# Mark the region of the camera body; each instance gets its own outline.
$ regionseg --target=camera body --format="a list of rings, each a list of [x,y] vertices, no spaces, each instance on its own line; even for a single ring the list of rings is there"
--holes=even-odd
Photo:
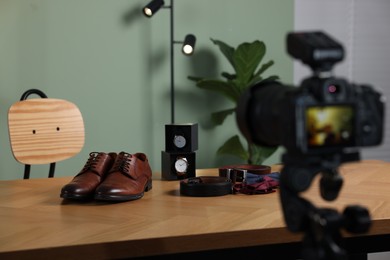
[[[345,154],[357,147],[378,145],[382,142],[384,122],[384,99],[381,94],[370,86],[353,84],[342,78],[336,78],[331,75],[331,70],[334,64],[342,60],[344,56],[343,47],[327,35],[321,32],[307,32],[305,33],[290,33],[287,37],[287,49],[289,54],[311,67],[313,75],[303,80],[299,87],[289,86],[276,81],[263,81],[254,85],[244,93],[238,103],[236,112],[238,127],[247,139],[256,144],[266,146],[285,146],[289,155],[308,155],[313,156],[337,154]]]

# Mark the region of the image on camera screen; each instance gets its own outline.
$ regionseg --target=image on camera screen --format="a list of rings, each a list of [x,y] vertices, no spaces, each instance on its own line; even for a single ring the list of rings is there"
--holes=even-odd
[[[310,106],[306,108],[306,120],[307,142],[308,146],[312,148],[321,147],[330,147],[351,146],[355,146],[354,119],[354,108],[350,105],[333,105],[329,106]]]

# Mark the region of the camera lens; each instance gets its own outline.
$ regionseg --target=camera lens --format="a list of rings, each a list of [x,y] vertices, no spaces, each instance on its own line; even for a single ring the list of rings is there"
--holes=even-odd
[[[236,116],[238,125],[242,133],[247,139],[264,146],[277,146],[283,143],[283,138],[287,136],[286,131],[286,127],[281,121],[284,117],[287,110],[283,108],[288,104],[287,93],[297,89],[295,88],[283,85],[280,83],[271,81],[269,82],[262,82],[255,85],[245,93],[242,96],[238,103]],[[292,117],[286,117],[290,119]]]

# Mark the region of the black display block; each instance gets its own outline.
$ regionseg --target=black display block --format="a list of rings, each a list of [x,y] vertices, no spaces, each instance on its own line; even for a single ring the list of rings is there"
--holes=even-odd
[[[195,152],[198,148],[198,123],[184,123],[182,124],[169,124],[165,125],[165,152]],[[175,145],[174,141],[176,136],[182,136],[185,140],[185,144],[182,148]]]
[[[162,151],[161,155],[162,169],[161,175],[162,179],[169,180],[179,180],[188,178],[193,177],[195,177],[196,173],[196,153],[194,152],[172,152]],[[178,159],[180,159],[181,158],[185,158],[185,159],[188,163],[188,167],[185,173],[178,173],[175,168],[175,164]]]

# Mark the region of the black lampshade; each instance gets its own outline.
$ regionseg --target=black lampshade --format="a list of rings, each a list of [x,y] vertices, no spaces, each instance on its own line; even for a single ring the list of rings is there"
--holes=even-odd
[[[187,34],[185,38],[183,44],[182,51],[185,55],[189,55],[193,54],[196,41],[196,37],[192,34]]]
[[[164,1],[162,0],[153,0],[143,8],[143,12],[145,16],[150,17],[151,17],[164,5]]]

